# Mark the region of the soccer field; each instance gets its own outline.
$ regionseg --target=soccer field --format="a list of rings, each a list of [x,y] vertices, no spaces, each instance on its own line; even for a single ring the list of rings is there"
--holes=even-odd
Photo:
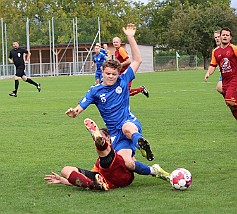
[[[222,96],[215,91],[216,84],[219,78],[218,72],[209,78],[209,82],[203,82],[205,70],[197,70],[193,71],[139,73],[133,83],[133,87],[144,85],[150,90],[150,99],[141,94],[131,97],[131,109],[141,122],[143,126],[143,135],[150,143],[156,159],[150,162],[143,158],[138,150],[136,157],[139,161],[149,164],[159,163],[166,170],[170,172],[179,167],[187,168],[192,174],[193,178],[192,186],[187,190],[182,192],[172,189],[169,183],[154,177],[135,175],[135,180],[129,187],[111,190],[107,192],[84,190],[80,188],[60,185],[47,185],[43,178],[52,171],[59,173],[62,168],[67,165],[90,169],[97,157],[91,137],[83,124],[84,119],[88,117],[96,121],[99,126],[103,127],[103,122],[96,108],[91,106],[75,119],[67,117],[64,113],[69,107],[75,107],[80,99],[94,82],[94,76],[74,76],[35,78],[37,82],[41,83],[42,90],[39,94],[35,87],[20,80],[19,92],[17,98],[7,95],[12,91],[14,84],[13,80],[0,80],[0,157],[1,171],[0,194],[0,209],[3,214],[14,214],[42,213],[46,214],[57,213],[62,214],[87,213],[91,214],[96,213],[180,213],[235,214],[237,209],[236,198],[237,157],[237,124],[229,110],[225,105]]]

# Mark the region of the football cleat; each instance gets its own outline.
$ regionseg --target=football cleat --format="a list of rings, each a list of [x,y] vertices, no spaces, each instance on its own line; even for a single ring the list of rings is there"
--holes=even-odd
[[[151,166],[153,167],[152,168],[156,171],[156,175],[154,175],[152,176],[157,177],[169,182],[170,180],[170,173],[166,172],[165,170],[161,168],[159,164],[155,164]]]
[[[39,82],[37,88],[38,92],[42,91],[41,90],[40,84]]]
[[[144,89],[140,92],[143,94],[148,98],[149,96],[149,92],[146,88],[145,86],[140,86]]]
[[[139,145],[142,156],[147,158],[147,160],[152,161],[154,158],[154,156],[150,148],[150,144],[149,143],[146,139],[142,138],[139,138],[138,141],[138,145]]]
[[[102,136],[98,127],[94,121],[88,118],[87,117],[84,121],[84,123],[87,129],[90,133],[97,146],[103,146],[105,142],[103,138],[102,137]]]
[[[13,92],[8,95],[11,96],[17,97],[17,94],[14,92]]]
[[[109,188],[108,185],[103,177],[104,176],[99,175],[101,174],[96,174],[95,177],[95,189],[98,190],[102,190],[106,191],[110,189]]]

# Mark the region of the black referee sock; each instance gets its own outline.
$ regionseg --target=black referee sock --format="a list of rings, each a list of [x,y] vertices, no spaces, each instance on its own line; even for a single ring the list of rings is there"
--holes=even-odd
[[[19,79],[15,80],[15,88],[14,92],[16,95],[19,85],[19,80],[17,80]]]
[[[29,78],[27,78],[26,82],[27,82],[36,86],[37,88],[38,84],[31,79]]]

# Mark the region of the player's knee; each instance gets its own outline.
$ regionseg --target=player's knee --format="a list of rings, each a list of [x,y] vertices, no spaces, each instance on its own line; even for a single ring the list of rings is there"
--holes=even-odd
[[[124,159],[126,168],[129,170],[134,171],[135,169],[135,163],[131,158],[129,159]]]
[[[62,176],[66,178],[68,178],[70,175],[72,171],[77,171],[79,170],[75,167],[69,166],[65,166],[61,171]]]
[[[125,135],[130,139],[132,138],[132,134],[138,131],[138,130],[135,124],[131,123],[132,122],[128,122],[126,123],[122,126],[122,130],[124,134]]]
[[[218,87],[216,87],[217,92],[222,93],[222,88]]]
[[[27,77],[26,76],[22,76],[22,79],[23,81],[27,81]]]

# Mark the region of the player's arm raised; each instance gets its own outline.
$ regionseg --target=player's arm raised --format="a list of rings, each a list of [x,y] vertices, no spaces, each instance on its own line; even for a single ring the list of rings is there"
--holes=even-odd
[[[136,73],[139,67],[142,62],[142,57],[141,59],[140,51],[138,47],[137,43],[134,37],[136,30],[136,28],[134,24],[130,23],[131,24],[128,24],[126,28],[123,28],[123,30],[126,36],[131,48],[132,57],[131,68],[133,69],[134,73]]]

